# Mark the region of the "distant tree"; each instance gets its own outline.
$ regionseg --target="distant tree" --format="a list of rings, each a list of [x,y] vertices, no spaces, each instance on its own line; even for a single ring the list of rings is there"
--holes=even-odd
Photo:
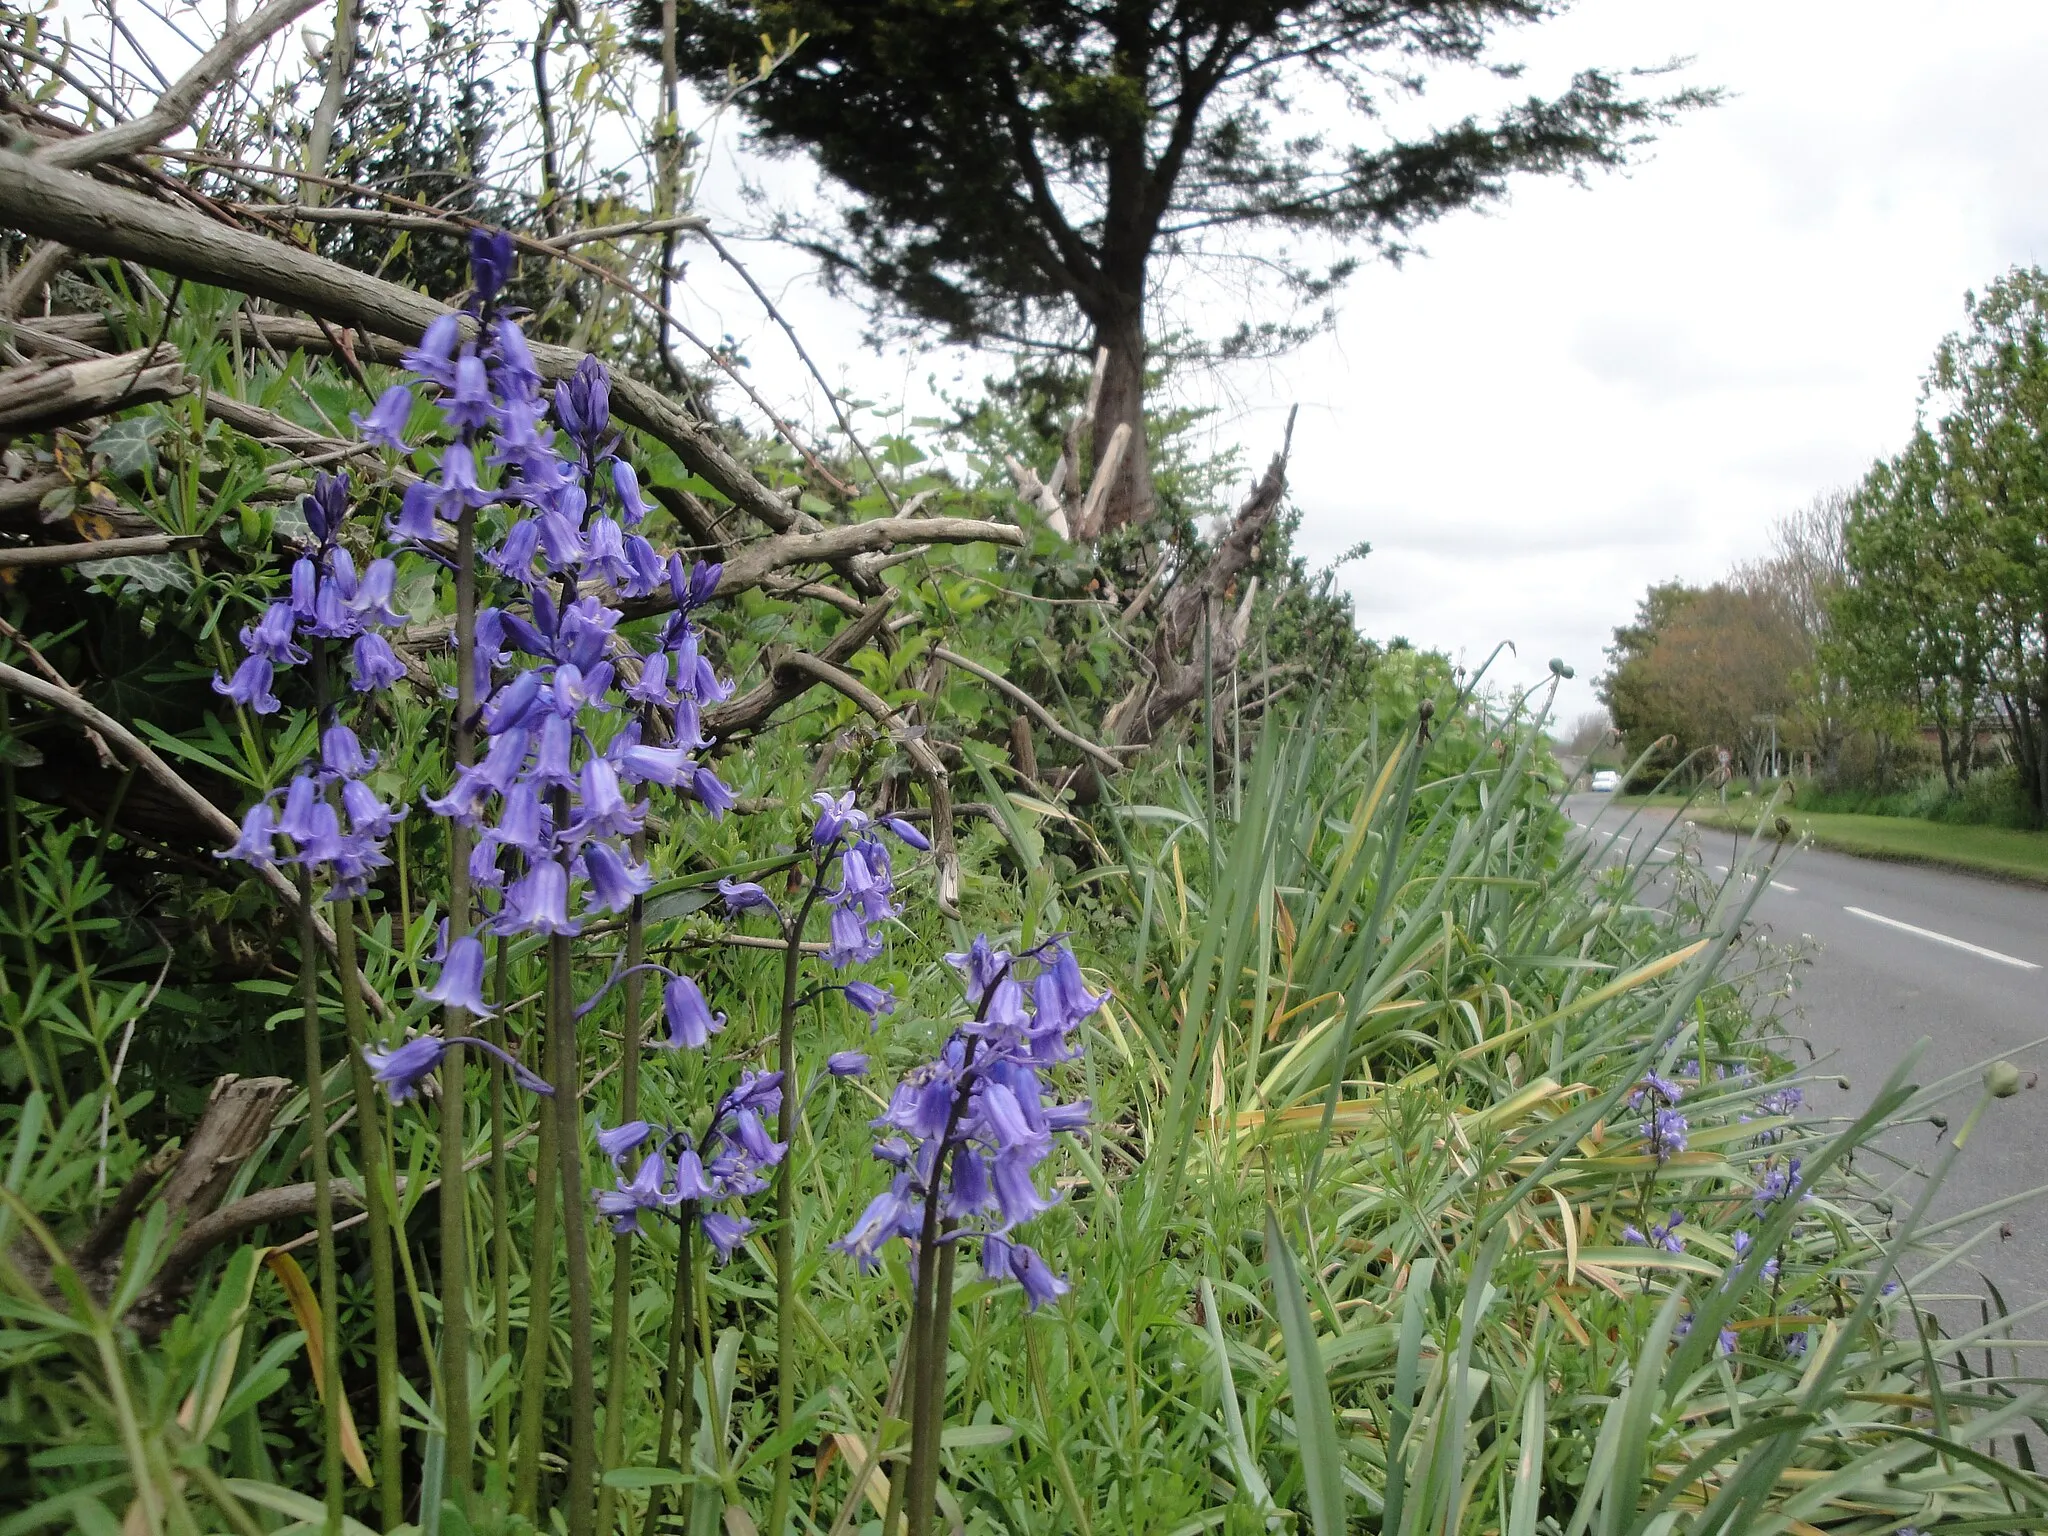
[[[1570,174],[1623,163],[1650,130],[1709,94],[1641,95],[1630,78],[1587,69],[1554,96],[1534,96],[1494,117],[1403,131],[1392,109],[1445,69],[1464,66],[1513,75],[1489,56],[1497,32],[1557,16],[1565,0],[1220,0],[1194,5],[1158,0],[956,0],[637,0],[638,23],[652,51],[668,36],[684,78],[721,90],[734,67],[751,74],[765,37],[806,36],[793,61],[750,87],[738,103],[768,148],[805,150],[853,197],[841,227],[799,232],[833,273],[859,280],[882,315],[942,327],[951,338],[1108,353],[1091,439],[1100,454],[1120,424],[1135,437],[1107,509],[1106,527],[1142,520],[1151,512],[1143,410],[1151,301],[1165,261],[1252,260],[1261,296],[1319,305],[1357,264],[1351,253],[1319,269],[1286,249],[1251,246],[1243,236],[1264,227],[1400,256],[1422,226],[1457,208],[1499,200],[1517,173]],[[1304,331],[1263,318],[1215,340],[1225,350],[1283,343]]]
[[[1974,578],[1966,577],[1965,595],[1976,595],[1993,644],[1995,697],[2007,727],[2027,799],[2037,820],[2048,820],[2048,272],[2035,268],[2009,271],[1980,296],[1966,296],[1967,327],[1942,342],[1929,381],[1929,402],[1941,411],[1936,429],[1944,464],[1943,499],[1949,515],[1966,531]]]
[[[1684,607],[1699,596],[1699,589],[1674,581],[1649,588],[1632,623],[1615,629],[1613,643],[1605,650],[1610,664],[1595,689],[1609,712],[1632,757],[1650,751],[1655,743],[1668,736],[1672,744],[1655,752],[1645,768],[1661,772],[1674,766],[1688,748],[1678,745],[1689,734],[1686,723],[1673,713],[1670,699],[1658,685],[1650,661],[1659,637]]]
[[[1795,676],[1810,657],[1789,604],[1774,593],[1751,591],[1723,583],[1699,590],[1675,584],[1650,589],[1635,624],[1616,631],[1613,666],[1602,682],[1603,695],[1634,750],[1644,750],[1660,737],[1673,737],[1676,749],[1659,755],[1663,763],[1704,748],[1727,747],[1754,775],[1763,772],[1773,723],[1791,712]]]
[[[1923,426],[1902,452],[1876,465],[1851,495],[1844,532],[1845,582],[1830,602],[1829,656],[1846,681],[1861,713],[1875,720],[1904,705],[1913,724],[1926,723],[1935,730],[1944,777],[1951,791],[1968,782],[1976,767],[1976,726],[1992,693],[1993,636],[1986,602],[1993,576],[1982,524],[1971,499],[1957,500],[1939,440]]]
[[[1789,682],[1793,703],[1782,726],[1787,744],[1809,748],[1818,760],[1823,778],[1831,783],[1837,776],[1841,749],[1852,725],[1849,686],[1830,641],[1834,598],[1847,581],[1845,530],[1852,500],[1846,491],[1830,491],[1814,498],[1806,507],[1781,517],[1773,527],[1771,555],[1737,566],[1731,584],[1776,603],[1799,634],[1803,659]]]
[[[1923,418],[1906,450],[1874,467],[1854,496],[1846,531],[1846,584],[1832,608],[1837,650],[1853,682],[1874,697],[1907,703],[1938,735],[1944,772],[1952,789],[1966,781],[1977,766],[1979,729],[1990,708],[2002,719],[2026,802],[2037,821],[2048,820],[2048,272],[2015,268],[1981,295],[1966,296],[1967,326],[1942,342],[1925,383]]]

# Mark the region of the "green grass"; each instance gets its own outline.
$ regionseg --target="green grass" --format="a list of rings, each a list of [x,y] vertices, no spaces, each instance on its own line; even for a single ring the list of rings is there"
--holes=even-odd
[[[1798,835],[1809,838],[1815,847],[1870,858],[1928,864],[2048,885],[2048,833],[1987,826],[1961,825],[1909,818],[1790,810],[1784,813]],[[1759,800],[1741,800],[1722,807],[1712,802],[1696,802],[1687,814],[1703,827],[1750,831],[1762,806]],[[1629,798],[1630,804],[1684,804],[1679,797]]]

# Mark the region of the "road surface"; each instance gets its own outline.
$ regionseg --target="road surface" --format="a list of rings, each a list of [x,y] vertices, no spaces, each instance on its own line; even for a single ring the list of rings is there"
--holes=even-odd
[[[1993,1103],[1936,1199],[1933,1212],[1958,1214],[2048,1183],[2048,1046],[2033,1044],[2048,1033],[2048,891],[1918,866],[1808,849],[1791,852],[1751,915],[1784,942],[1810,935],[1819,950],[1795,993],[1798,1023],[1828,1072],[1848,1078],[1848,1093],[1819,1084],[1808,1098],[1824,1114],[1860,1111],[1902,1056],[1923,1036],[1931,1040],[1914,1076],[1926,1083],[1989,1058],[2010,1058],[2027,1079],[2039,1069],[2044,1087]],[[2013,1309],[2048,1297],[2048,1200],[2037,1200],[1997,1217],[2013,1230],[1973,1251]],[[1693,849],[1710,877],[1725,878],[1749,839],[1683,824],[1661,839],[1665,850]],[[1631,813],[1604,794],[1569,797],[1569,817],[1600,836],[1617,830]],[[1931,1130],[1896,1131],[1885,1145],[1905,1158],[1928,1161],[1937,1150]],[[1671,810],[1645,809],[1633,823],[1638,851],[1670,821]],[[1962,1290],[1975,1282],[1967,1263],[1944,1275],[1942,1289]],[[1958,1128],[1974,1095],[1957,1102],[1950,1118]]]

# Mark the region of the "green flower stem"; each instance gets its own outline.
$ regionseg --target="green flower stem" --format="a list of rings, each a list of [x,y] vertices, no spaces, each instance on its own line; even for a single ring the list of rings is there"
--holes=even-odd
[[[547,1434],[544,1419],[544,1390],[547,1360],[552,1338],[552,1293],[555,1265],[556,1231],[556,1117],[551,1105],[544,1105],[538,1116],[539,1131],[533,1168],[535,1176],[533,1247],[529,1270],[526,1332],[523,1350],[515,1477],[514,1511],[530,1521],[536,1518],[540,1447]]]
[[[698,1217],[696,1201],[684,1202],[679,1211],[679,1251],[668,1332],[663,1383],[662,1406],[655,1461],[657,1468],[670,1462],[671,1440],[679,1415],[682,1422],[679,1459],[686,1474],[693,1464],[693,1424],[694,1392],[688,1380],[691,1369],[689,1338],[693,1295],[692,1254]],[[659,1485],[651,1489],[642,1525],[642,1536],[654,1536],[664,1507],[664,1490]]]
[[[794,1463],[795,1375],[793,1355],[795,1300],[794,1229],[794,1157],[797,1107],[795,1022],[800,1000],[799,992],[802,932],[823,888],[823,859],[817,860],[804,901],[784,931],[783,984],[777,1041],[777,1066],[782,1075],[777,1138],[786,1148],[776,1176],[774,1255],[777,1303],[776,1323],[777,1428],[784,1441],[777,1460],[766,1536],[782,1536],[787,1520]]]
[[[469,1391],[470,1331],[466,1148],[464,1048],[450,1045],[441,1068],[440,1195],[441,1408],[445,1430],[444,1496],[466,1518],[470,1505],[474,1436]],[[477,703],[473,659],[476,608],[474,510],[465,506],[456,524],[454,656],[458,689],[451,750],[458,770],[474,762]],[[468,863],[472,844],[469,829],[457,818],[449,818],[449,944],[469,933],[473,914]],[[450,1006],[444,1013],[443,1034],[450,1039],[468,1031],[462,1011]]]
[[[362,1054],[367,1038],[366,1012],[360,986],[355,904],[346,900],[330,904],[337,944],[337,967],[348,1037],[351,1078],[355,1100],[370,1243],[378,1418],[378,1476],[381,1520],[388,1531],[403,1522],[402,1454],[396,1306],[390,1213],[383,1196],[386,1184],[384,1134],[377,1090]]]
[[[569,937],[558,933],[549,938],[549,1037],[557,1128],[556,1151],[560,1166],[563,1238],[569,1283],[570,1365],[570,1437],[568,1480],[562,1503],[569,1536],[590,1536],[593,1523],[592,1497],[595,1478],[595,1399],[591,1279],[583,1169],[580,1080],[572,982],[572,951]],[[565,806],[557,812],[557,825],[567,824]]]
[[[320,952],[310,877],[302,865],[297,872],[300,914],[302,1034],[306,1071],[309,1151],[314,1188],[314,1216],[318,1235],[317,1260],[323,1343],[322,1371],[324,1536],[340,1536],[343,1516],[343,1474],[337,1265],[333,1227],[318,978]]]
[[[599,1466],[607,1472],[620,1464],[627,1393],[627,1367],[632,1351],[631,1315],[633,1234],[625,1231],[614,1236],[614,1268],[606,1385],[604,1394],[605,1424]],[[636,895],[629,910],[625,949],[624,1016],[622,1023],[620,1124],[637,1119],[643,999],[645,975],[639,968],[645,961],[644,900]],[[612,1529],[617,1490],[600,1480],[595,1528],[608,1534]],[[644,839],[636,834],[633,849],[636,859],[644,856]]]
[[[493,1350],[495,1359],[508,1360],[511,1356],[509,1290],[511,1251],[505,1115],[506,1068],[494,1055],[490,1064],[490,1176],[492,1223],[491,1266],[494,1335]],[[503,1018],[509,995],[509,942],[501,936],[495,949],[495,980],[491,997],[498,1010],[487,1023],[487,1039],[502,1050],[509,1047]],[[507,1470],[511,1450],[512,1392],[501,1388],[496,1399],[492,1436],[495,1456],[501,1471]]]

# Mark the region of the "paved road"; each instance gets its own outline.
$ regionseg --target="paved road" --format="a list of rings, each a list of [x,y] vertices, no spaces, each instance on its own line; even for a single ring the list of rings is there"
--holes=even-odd
[[[1936,1200],[1935,1211],[1957,1213],[2048,1183],[2048,1047],[2031,1043],[2048,1033],[2048,892],[1971,876],[1808,849],[1791,854],[1751,914],[1786,942],[1809,935],[1819,948],[1794,997],[1803,1015],[1800,1025],[1828,1070],[1850,1079],[1847,1094],[1821,1087],[1809,1096],[1828,1113],[1862,1109],[1902,1055],[1924,1036],[1931,1040],[1915,1076],[1925,1083],[1989,1058],[2008,1057],[2027,1074],[2040,1069],[2044,1087],[1993,1104]],[[2048,1199],[2005,1213],[2014,1234],[1978,1249],[1982,1266],[2014,1308],[2048,1297]],[[1726,832],[1682,825],[1662,840],[1665,850],[1694,849],[1711,876],[1725,877],[1749,841]],[[1603,835],[1619,828],[1629,813],[1607,796],[1587,794],[1566,801],[1572,820]],[[1923,1158],[1933,1150],[1932,1133],[1897,1132],[1886,1144],[1904,1157]],[[1665,828],[1671,812],[1644,811],[1634,823],[1639,845]],[[1959,1265],[1944,1280],[1968,1283],[1975,1277]],[[1958,1126],[1970,1100],[1964,1100],[1951,1117]]]

